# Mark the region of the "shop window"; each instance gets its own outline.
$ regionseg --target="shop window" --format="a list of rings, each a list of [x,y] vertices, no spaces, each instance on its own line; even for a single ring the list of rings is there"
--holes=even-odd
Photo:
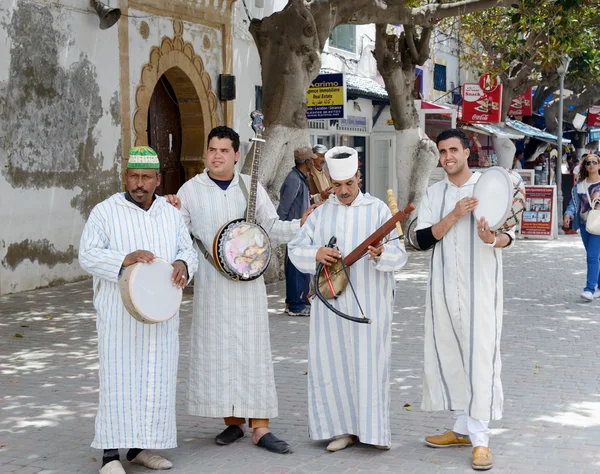
[[[352,25],[344,24],[336,27],[332,32],[329,38],[329,42],[330,46],[347,51],[352,53],[356,53],[356,25]]]
[[[446,67],[447,66],[435,63],[434,68],[434,90],[446,92],[447,91],[446,78]]]

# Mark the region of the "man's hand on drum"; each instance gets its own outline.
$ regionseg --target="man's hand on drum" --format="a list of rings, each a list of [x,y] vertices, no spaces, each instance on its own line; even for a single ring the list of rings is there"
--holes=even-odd
[[[323,202],[321,202],[313,204],[302,213],[301,222],[300,226],[304,225],[305,222],[309,215],[318,207],[324,203]]]
[[[476,208],[479,202],[478,198],[472,197],[466,197],[458,201],[453,212],[454,212],[459,219],[461,219]]]
[[[316,261],[322,263],[326,266],[329,266],[337,261],[341,256],[340,251],[334,248],[328,247],[322,247],[318,249],[316,256]]]
[[[384,250],[384,246],[382,242],[380,241],[374,246],[369,246],[368,249],[368,256],[369,254],[368,260],[372,260],[378,257],[382,254]]]
[[[495,232],[489,229],[489,225],[484,216],[480,219],[477,219],[477,229],[479,238],[486,244],[493,244],[495,240]]]
[[[177,209],[181,209],[181,201],[179,197],[177,195],[173,194],[168,194],[164,196],[170,204],[177,208]]]
[[[136,263],[152,263],[155,258],[154,254],[148,251],[142,250],[136,250],[126,256],[122,264],[123,267],[127,267]]]
[[[178,260],[173,263],[174,270],[172,276],[173,285],[179,288],[183,289],[187,284],[188,277],[187,268],[185,264],[180,260]]]

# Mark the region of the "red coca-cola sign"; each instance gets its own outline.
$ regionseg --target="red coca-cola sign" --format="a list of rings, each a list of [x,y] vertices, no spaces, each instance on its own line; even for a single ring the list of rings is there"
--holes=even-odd
[[[485,92],[477,83],[465,83],[462,88],[463,108],[462,113],[463,121],[467,123],[501,123],[502,88],[502,84],[498,84],[491,92]]]
[[[529,116],[533,115],[532,100],[533,95],[531,87],[525,93],[513,98],[509,107],[507,114],[513,116],[517,116],[521,117],[525,116]]]
[[[593,106],[588,109],[587,119],[587,123],[589,127],[600,127],[600,106]]]

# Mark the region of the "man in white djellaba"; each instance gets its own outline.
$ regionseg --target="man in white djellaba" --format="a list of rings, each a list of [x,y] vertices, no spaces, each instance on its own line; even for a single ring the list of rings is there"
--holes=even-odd
[[[356,300],[349,286],[331,303],[341,314],[332,312],[320,299],[314,299],[311,305],[310,336],[308,362],[308,384],[309,436],[315,440],[331,440],[327,447],[328,451],[339,451],[359,441],[383,449],[391,448],[390,412],[390,379],[391,333],[395,287],[394,272],[405,265],[407,258],[406,251],[394,229],[388,241],[375,243],[368,247],[368,258],[360,259],[350,267],[350,281],[356,292]],[[337,147],[327,151],[326,158],[335,194],[311,214],[297,236],[288,244],[289,258],[301,272],[315,274],[320,263],[328,267],[342,256],[348,254],[393,216],[384,202],[359,190],[358,157],[356,150],[346,147]],[[353,317],[360,315],[359,304],[373,323],[363,324],[343,318],[342,314]],[[333,235],[337,240],[338,250],[327,246]]]
[[[515,237],[513,232],[497,233],[491,231],[485,216],[478,220],[472,213],[479,203],[473,195],[475,184],[482,174],[468,169],[469,137],[459,129],[447,129],[436,138],[440,162],[447,174],[445,179],[429,187],[419,209],[416,236],[421,250],[432,249],[429,280],[427,290],[425,320],[423,410],[453,410],[456,418],[453,429],[440,435],[425,437],[426,445],[434,448],[472,446],[472,467],[476,470],[487,470],[493,467],[492,454],[489,448],[489,421],[502,418],[503,394],[500,376],[501,368],[500,349],[503,309],[502,249],[511,246]]]
[[[131,149],[125,177],[127,192],[116,194],[94,207],[84,228],[80,243],[79,260],[81,267],[94,277],[94,306],[97,312],[99,368],[99,404],[95,424],[95,434],[92,447],[104,450],[100,474],[125,474],[118,448],[129,448],[126,460],[154,469],[168,469],[173,466],[170,461],[146,449],[166,449],[177,447],[176,404],[177,371],[179,352],[179,314],[166,321],[154,324],[145,324],[132,317],[127,311],[121,298],[119,278],[124,268],[137,263],[149,264],[156,258],[163,258],[174,266],[172,277],[174,286],[183,288],[196,270],[198,261],[189,233],[181,216],[164,198],[156,196],[155,191],[161,180],[159,159],[150,147],[135,147]]]
[[[249,176],[238,173],[234,167],[240,157],[239,146],[239,134],[229,127],[218,126],[209,133],[205,163],[207,169],[184,184],[176,196],[167,196],[170,202],[181,209],[182,215],[199,248],[199,270],[195,277],[191,338],[188,410],[191,415],[216,418],[222,417],[227,428],[214,439],[217,445],[228,445],[245,436],[246,418],[252,431],[252,443],[273,452],[282,454],[291,453],[291,447],[269,431],[269,419],[278,416],[278,403],[274,378],[270,341],[266,287],[262,276],[251,281],[235,281],[228,278],[203,257],[204,249],[212,248],[213,239],[222,226],[235,219],[244,219],[248,203],[246,192],[251,189]],[[273,245],[287,242],[298,233],[302,221],[313,209],[307,209],[302,220],[281,221],[264,188],[258,183],[256,199],[256,222],[267,232]]]

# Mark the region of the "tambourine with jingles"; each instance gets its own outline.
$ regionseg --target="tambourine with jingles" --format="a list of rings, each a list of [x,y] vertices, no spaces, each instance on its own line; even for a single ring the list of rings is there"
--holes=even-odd
[[[370,324],[372,319],[367,318],[362,310],[359,302],[359,308],[362,313],[360,317],[356,317],[345,314],[333,306],[328,300],[335,299],[349,286],[358,302],[358,298],[350,280],[350,268],[354,263],[367,254],[369,246],[373,246],[379,242],[395,228],[397,223],[403,222],[416,207],[411,203],[404,209],[396,213],[378,229],[369,236],[354,250],[345,257],[339,259],[334,263],[329,266],[325,266],[322,262],[318,264],[313,284],[315,294],[319,299],[330,311],[343,318],[354,322]],[[330,239],[327,247],[336,248],[337,240],[335,236]]]

